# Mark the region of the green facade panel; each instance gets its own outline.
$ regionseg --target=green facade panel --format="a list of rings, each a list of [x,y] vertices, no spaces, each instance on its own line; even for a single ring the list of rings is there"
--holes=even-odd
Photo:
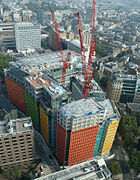
[[[100,141],[98,148],[98,150],[99,156],[101,154],[103,146],[106,136],[108,129],[109,123],[111,122],[105,122],[105,125],[104,123],[103,128]]]
[[[94,149],[93,156],[96,156],[98,153],[100,143],[101,139],[104,126],[100,126],[98,132],[95,145]]]
[[[26,106],[26,114],[29,116],[31,116],[33,124],[33,126],[36,128],[34,129],[40,130],[39,116],[38,103],[36,102],[35,101],[29,94],[25,92]]]

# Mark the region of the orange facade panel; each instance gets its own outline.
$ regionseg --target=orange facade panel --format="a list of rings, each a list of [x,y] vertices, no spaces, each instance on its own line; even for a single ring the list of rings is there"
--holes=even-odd
[[[8,95],[9,100],[14,104],[25,113],[26,112],[25,99],[25,89],[21,86],[12,80],[7,77],[5,77],[7,89]]]
[[[70,166],[87,160],[92,158],[95,144],[99,127],[99,125],[97,125],[92,127],[91,127],[75,131],[71,132],[70,143],[68,159],[68,166]]]
[[[57,129],[57,157],[60,162],[64,164],[65,158],[65,154],[66,144],[66,140],[67,132],[63,127],[58,124]]]

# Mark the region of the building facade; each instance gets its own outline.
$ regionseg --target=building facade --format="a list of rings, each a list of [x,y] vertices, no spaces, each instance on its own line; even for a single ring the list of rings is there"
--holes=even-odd
[[[4,168],[10,167],[14,165],[28,165],[33,162],[34,162],[35,158],[34,156],[35,154],[34,138],[34,134],[33,129],[31,118],[27,117],[25,118],[16,119],[10,120],[5,120],[0,122],[0,168]]]
[[[117,103],[119,102],[124,103],[130,102],[139,103],[140,101],[140,84],[139,75],[120,75],[122,76],[113,77],[108,83],[107,92],[108,98],[112,100]]]
[[[72,98],[73,96],[74,100],[78,100],[83,98],[84,82],[85,84],[84,80],[83,75],[78,75],[76,76],[71,78],[70,81],[70,89],[72,93]],[[88,97],[94,97],[96,101],[103,101],[105,99],[105,95],[103,91],[98,84],[94,79],[92,79],[90,85],[91,86],[89,90],[88,91]]]
[[[22,22],[20,23],[16,23],[15,26],[15,37],[16,45],[16,49],[18,52],[25,51],[29,49],[36,49],[40,50],[41,48],[41,34],[40,25],[31,23]]]
[[[12,23],[0,23],[0,46],[3,46],[8,49],[15,49],[15,43],[14,28],[14,24]]]
[[[58,115],[57,120],[58,118],[57,133],[57,157],[60,162],[69,166],[85,161],[92,158],[94,156],[99,155],[103,155],[109,152],[112,146],[117,129],[119,122],[119,115],[113,104],[108,100],[101,102],[96,102],[94,98],[89,98],[87,99],[82,99],[71,103],[64,106],[58,111]]]
[[[123,82],[120,80],[121,81],[117,81],[113,80],[115,81],[109,80],[108,83],[107,90],[107,94],[108,98],[115,102],[116,103],[118,103],[120,101],[121,91],[122,93]]]

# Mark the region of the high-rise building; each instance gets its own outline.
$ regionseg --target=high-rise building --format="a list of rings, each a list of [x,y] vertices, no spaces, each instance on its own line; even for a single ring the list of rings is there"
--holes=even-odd
[[[87,160],[91,158],[96,155],[104,155],[109,152],[112,146],[117,129],[119,122],[119,114],[115,106],[108,100],[103,101],[97,103],[94,98],[89,98],[87,99],[82,99],[68,104],[62,107],[58,112],[57,121],[58,121],[57,132],[57,154],[56,152],[57,157],[62,164],[67,164],[68,166],[76,164]]]
[[[22,23],[16,23],[15,26],[15,35],[16,45],[16,49],[18,52],[23,51],[25,51],[29,49],[41,49],[41,34],[40,25],[37,24],[21,22]]]
[[[72,77],[70,81],[70,89],[72,93],[72,98],[73,96],[74,100],[78,100],[83,98],[83,94],[84,86],[85,81],[83,75],[77,75],[76,77]],[[90,85],[91,83],[90,88],[88,91],[88,97],[94,97],[96,101],[103,101],[105,99],[105,95],[103,91],[98,84],[94,79],[92,79]]]
[[[32,123],[31,118],[27,117],[23,118],[10,120],[6,120],[0,121],[0,168],[4,168],[15,165],[27,165],[31,163],[35,160],[34,155],[35,150],[34,141],[34,135]]]
[[[0,46],[3,46],[7,48],[8,49],[15,49],[15,44],[14,29],[14,24],[12,23],[0,23]]]
[[[139,87],[140,87],[139,75],[122,75],[120,76],[114,76],[108,83],[107,92],[109,99],[113,100],[115,102],[119,102],[123,103],[132,102],[136,103],[140,101],[139,99],[140,99]]]
[[[140,73],[137,74],[137,79],[135,91],[133,102],[134,103],[140,103]]]
[[[117,81],[113,80],[114,81],[110,80],[108,82],[107,90],[107,94],[108,98],[115,102],[116,103],[118,103],[120,100],[120,98],[122,90],[123,85],[123,81],[119,80],[121,81]]]

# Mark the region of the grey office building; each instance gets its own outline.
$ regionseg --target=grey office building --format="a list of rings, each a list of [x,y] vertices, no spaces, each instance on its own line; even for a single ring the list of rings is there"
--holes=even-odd
[[[16,45],[16,49],[18,52],[23,51],[25,51],[29,49],[37,49],[35,50],[41,49],[41,34],[40,25],[31,23],[30,22],[26,23],[22,22],[23,23],[16,23],[15,26],[15,35]]]

